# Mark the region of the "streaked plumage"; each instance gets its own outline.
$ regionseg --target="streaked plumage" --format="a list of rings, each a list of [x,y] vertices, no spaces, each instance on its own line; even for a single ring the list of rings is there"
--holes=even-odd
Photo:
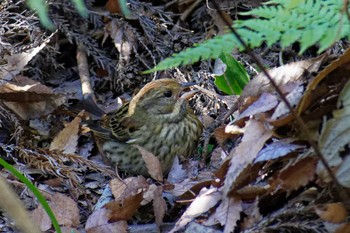
[[[164,174],[168,172],[175,156],[180,155],[186,157],[194,153],[200,136],[202,132],[202,125],[189,106],[187,100],[195,93],[194,91],[183,93],[183,91],[188,85],[180,85],[176,80],[168,79],[160,79],[147,84],[140,91],[130,102],[115,112],[108,114],[105,119],[105,123],[103,127],[92,128],[100,143],[100,149],[109,160],[117,165],[119,169],[124,170],[132,174],[148,175],[147,169],[139,151],[134,145],[138,145],[153,153],[161,162]]]

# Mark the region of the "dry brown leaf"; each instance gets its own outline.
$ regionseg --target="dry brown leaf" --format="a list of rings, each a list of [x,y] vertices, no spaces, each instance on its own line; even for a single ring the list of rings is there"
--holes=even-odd
[[[315,209],[316,214],[322,219],[328,222],[333,223],[340,223],[345,221],[348,216],[348,212],[343,203],[337,202],[339,203],[333,203],[321,204],[316,206]]]
[[[324,69],[320,72],[318,74],[309,84],[300,103],[297,108],[297,112],[300,114],[301,113],[310,105],[312,100],[311,95],[312,97],[313,93],[320,82],[326,78],[327,76],[338,68],[350,62],[350,49],[347,49],[338,59],[334,61],[330,64]]]
[[[256,197],[261,196],[267,193],[269,187],[265,186],[251,185],[247,185],[237,190],[236,193],[243,201],[250,201],[255,199]]]
[[[117,200],[107,203],[103,208],[110,210],[109,218],[108,222],[114,222],[122,220],[129,220],[134,215],[141,205],[141,201],[143,200],[143,192],[141,192],[137,194],[132,196],[126,197],[127,198],[121,200]]]
[[[220,201],[222,197],[222,193],[215,188],[209,188],[211,189],[203,188],[200,192],[196,198],[186,210],[179,220],[177,222],[175,226],[171,231],[171,233],[177,232],[178,231],[183,228],[190,222],[195,218],[206,212]]]
[[[283,139],[269,144],[258,153],[257,157],[254,162],[255,163],[271,160],[283,157],[288,155],[291,153],[305,148],[306,147],[302,145],[292,144],[293,140],[294,139]]]
[[[285,96],[285,97],[293,108],[297,106],[303,96],[304,91],[304,87],[302,84],[298,86],[293,90]],[[290,112],[289,108],[286,105],[283,101],[281,101],[276,108],[272,116],[271,115],[271,120],[272,122],[287,116]]]
[[[121,199],[138,194],[141,191],[145,191],[149,188],[149,184],[148,184],[146,179],[142,176],[137,176],[139,177],[129,177],[124,180],[120,180],[119,178],[112,179],[110,182],[110,188],[113,195],[116,200]]]
[[[187,178],[188,178],[188,171],[185,169],[183,167],[180,163],[179,158],[177,155],[174,159],[172,166],[168,175],[167,181],[171,183],[179,183],[183,181]]]
[[[142,200],[141,205],[145,205],[149,203],[153,200],[154,200],[156,190],[158,189],[158,186],[154,184],[151,184],[146,192],[144,192],[143,197],[143,202]]]
[[[350,223],[345,223],[338,227],[334,233],[350,233]]]
[[[51,89],[24,76],[17,76],[16,79],[17,83],[6,83],[0,87],[0,98],[6,106],[14,112],[20,117],[25,120],[34,119],[48,114],[55,110],[59,106],[64,103],[65,97],[61,95],[53,93]]]
[[[297,162],[297,163],[287,167],[280,171],[279,178],[280,179],[282,188],[289,191],[299,189],[297,188],[302,187],[306,185],[311,181],[314,179],[316,170],[317,159],[308,157]]]
[[[350,140],[350,126],[349,122],[350,110],[350,81],[347,82],[340,93],[337,102],[337,107],[339,108],[333,111],[333,118],[329,120],[324,122],[320,135],[318,145],[319,143],[319,148],[328,164],[329,167],[335,167],[340,166],[339,170],[338,170],[336,175],[340,178],[340,184],[347,187],[350,187],[349,176],[347,176],[349,168],[350,162],[347,156],[344,161],[340,153],[349,144]],[[320,161],[317,167],[317,172],[323,180],[327,182],[329,178],[328,173]]]
[[[309,73],[316,72],[319,68],[325,58],[327,54],[322,55],[313,59],[295,62],[288,64],[284,65],[280,67],[269,70],[268,72],[277,85],[280,89],[284,90],[286,86],[292,83],[297,82],[302,82],[306,78],[303,74],[307,71]],[[271,93],[275,92],[275,88],[271,84],[267,77],[262,73],[260,73],[252,79],[245,87],[240,97],[240,102],[243,103],[244,99],[250,97],[255,96],[259,96],[265,92]]]
[[[233,151],[232,160],[231,158],[229,170],[226,175],[226,178],[224,184],[224,193],[226,194],[230,193],[234,186],[238,176],[243,172],[246,167],[252,164],[258,153],[264,145],[266,141],[272,136],[272,131],[265,128],[263,123],[255,120],[251,118],[247,123],[246,130],[241,142]]]
[[[34,222],[38,225],[41,231],[46,232],[50,229],[51,229],[52,224],[50,218],[46,213],[44,209],[40,206],[39,207],[35,209],[32,213],[32,218]]]
[[[245,117],[250,117],[248,116],[254,115],[260,113],[266,112],[272,109],[277,106],[278,103],[277,98],[276,96],[269,93],[263,93],[259,98],[241,113],[239,115],[235,121],[237,121]]]
[[[225,144],[226,140],[231,139],[236,137],[244,132],[244,130],[235,125],[228,125],[224,126],[221,126],[217,127],[214,131],[214,136],[219,145],[223,146]]]
[[[48,37],[46,41],[39,46],[33,48],[21,53],[15,54],[10,55],[10,56],[6,55],[4,56],[6,61],[8,62],[6,67],[2,67],[0,74],[1,80],[12,80],[15,76],[19,74],[32,58],[44,48],[50,40]],[[53,33],[52,35],[56,34],[57,33]]]
[[[257,223],[263,219],[263,217],[260,213],[259,208],[259,201],[256,199],[253,203],[249,203],[247,208],[246,206],[243,211],[246,215],[246,217],[245,217],[240,225],[241,229],[244,230],[248,229],[252,227]]]
[[[214,214],[210,216],[208,220],[203,224],[208,225],[215,225],[219,223],[220,225],[224,226],[224,233],[234,232],[233,231],[238,221],[240,218],[240,213],[242,210],[242,202],[239,197],[234,197],[236,196],[231,197],[224,196],[222,201],[221,203],[216,210]]]
[[[104,40],[109,35],[113,41],[115,46],[117,49],[119,53],[119,59],[126,62],[130,60],[130,56],[133,49],[133,46],[136,46],[136,39],[135,35],[130,28],[124,26],[117,20],[111,20],[110,22],[106,24],[105,29],[105,36]],[[112,0],[108,1],[111,2]]]
[[[162,166],[158,158],[150,152],[143,148],[137,145],[136,146],[140,152],[148,170],[148,172],[152,178],[156,180],[161,182],[163,181],[163,177]]]
[[[52,197],[49,203],[52,210],[56,217],[59,224],[64,226],[71,227],[77,227],[80,223],[80,217],[79,210],[75,201],[69,197],[63,194],[59,193],[55,193]],[[40,206],[35,210],[33,211],[34,219],[43,231],[46,231],[51,228],[51,221],[41,206]]]
[[[105,222],[106,223],[95,226],[91,226],[87,223],[85,228],[87,232],[88,233],[109,233],[113,232],[124,233],[128,232],[127,230],[128,226],[126,221],[119,221],[111,223]],[[98,217],[99,216],[96,216],[96,220]],[[90,220],[90,217],[89,218]]]
[[[78,142],[78,135],[81,118],[84,113],[84,111],[82,111],[74,118],[75,119],[65,126],[65,128],[56,135],[50,145],[50,150],[58,150],[64,152],[62,153],[70,154],[74,154],[77,148],[76,149]]]
[[[119,0],[108,0],[105,6],[107,10],[111,13],[115,13],[120,14],[122,13],[119,2]]]
[[[166,211],[166,203],[162,196],[163,188],[162,186],[158,186],[154,193],[153,202],[154,213],[155,217],[155,221],[158,226],[158,227],[163,223],[163,219],[165,215]]]

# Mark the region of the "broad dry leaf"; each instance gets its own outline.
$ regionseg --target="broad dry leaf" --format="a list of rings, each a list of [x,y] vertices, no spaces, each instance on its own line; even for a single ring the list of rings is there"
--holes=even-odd
[[[120,55],[120,60],[129,61],[133,46],[136,46],[136,39],[135,35],[131,30],[130,28],[126,27],[125,27],[117,20],[111,20],[110,22],[106,24],[105,29],[106,34],[105,35],[105,39],[107,35],[109,35],[113,41],[115,46],[117,49]]]
[[[155,193],[158,188],[158,186],[154,184],[151,184],[147,190],[147,191],[144,192],[143,197],[143,202],[142,200],[141,205],[145,205],[149,203],[153,200],[154,200],[155,196]]]
[[[292,144],[293,140],[294,139],[283,139],[269,144],[258,153],[257,157],[254,162],[255,163],[272,160],[275,159],[286,156],[291,153],[294,152],[301,150],[305,148],[306,147],[302,145]]]
[[[350,112],[350,103],[349,99],[350,93],[350,81],[348,81],[339,96],[337,105],[340,109],[333,111],[333,118],[324,123],[321,132],[319,140],[319,147],[325,159],[330,167],[335,167],[340,165],[343,161],[339,154],[343,150],[346,145],[350,143],[350,124],[349,120]],[[323,165],[320,161],[317,168],[318,174],[325,179],[327,179],[326,171]],[[349,167],[343,167],[342,170],[348,170]],[[347,163],[342,166],[349,165],[349,163]],[[346,185],[350,186],[350,184]]]
[[[155,217],[155,221],[159,228],[162,223],[163,223],[163,219],[165,215],[166,211],[166,203],[162,196],[163,188],[162,186],[158,186],[154,193],[153,202],[154,213]]]
[[[337,180],[339,183],[340,184],[345,187],[350,188],[350,171],[349,173],[350,165],[350,156],[348,155],[337,170],[335,175],[336,175]]]
[[[336,229],[337,230],[333,232],[336,233],[350,233],[350,223],[344,223],[346,224],[342,224]]]
[[[32,213],[32,218],[34,222],[38,225],[41,231],[46,232],[50,229],[51,229],[52,224],[50,218],[46,213],[44,209],[40,206],[37,207]]]
[[[303,96],[304,91],[304,87],[301,83],[301,85],[297,86],[294,90],[287,94],[285,97],[293,108],[297,106]],[[274,121],[283,117],[284,117],[291,112],[290,111],[288,107],[286,106],[285,102],[281,101],[276,108],[272,116],[271,117],[271,121]]]
[[[263,219],[263,217],[260,212],[259,207],[259,203],[258,198],[251,203],[249,203],[247,207],[247,204],[243,211],[246,215],[246,217],[245,217],[240,225],[241,229],[244,230],[248,229],[252,227]]]
[[[259,98],[241,113],[240,114],[235,121],[237,121],[245,117],[251,116],[256,114],[266,112],[272,109],[277,106],[278,103],[277,98],[276,96],[269,93],[263,93]]]
[[[143,200],[143,192],[141,192],[137,194],[132,196],[127,197],[124,199],[117,200],[107,203],[103,208],[110,210],[109,218],[108,222],[114,222],[122,220],[130,220],[133,215],[134,215],[141,205],[141,201]]]
[[[51,89],[43,85],[24,76],[16,76],[16,83],[6,83],[0,87],[0,98],[5,105],[14,112],[20,117],[24,120],[34,119],[48,114],[55,110],[59,106],[64,103],[65,97],[61,95],[53,93]]]
[[[152,178],[156,180],[161,182],[163,181],[163,177],[162,166],[158,158],[150,152],[140,146],[136,145],[136,146],[140,152],[148,170],[148,172]]]
[[[256,197],[262,196],[268,192],[268,185],[266,186],[252,185],[248,185],[236,190],[235,194],[240,197],[243,201],[250,201],[256,199]]]
[[[38,53],[49,43],[50,39],[51,38],[47,38],[44,43],[43,43],[39,46],[33,48],[21,53],[15,54],[9,55],[11,56],[5,55],[4,57],[7,62],[7,66],[0,70],[1,81],[2,80],[11,80],[23,70],[23,69],[37,53]],[[52,33],[50,37],[55,34],[57,33]]]
[[[284,65],[280,67],[269,70],[268,72],[279,88],[283,90],[285,86],[289,85],[295,82],[303,82],[306,78],[304,74],[306,70],[310,73],[318,71],[320,66],[327,55],[326,53],[322,55],[313,59],[295,62],[288,64]],[[259,96],[265,92],[271,93],[275,92],[275,88],[271,84],[267,77],[261,72],[250,81],[245,87],[240,97],[241,104],[245,98],[255,96]]]
[[[82,111],[74,118],[75,119],[65,126],[65,128],[56,135],[50,145],[50,150],[58,150],[63,152],[64,153],[69,154],[73,154],[76,152],[78,141],[78,133],[82,115],[83,115],[84,111]]]
[[[241,142],[233,151],[233,155],[230,164],[229,170],[228,170],[224,184],[224,193],[228,194],[233,188],[238,176],[243,172],[245,168],[252,164],[258,153],[264,145],[267,140],[272,136],[272,131],[265,128],[263,123],[255,120],[251,118],[247,123],[246,130]]]
[[[214,214],[210,216],[208,220],[203,224],[208,225],[215,225],[219,223],[220,225],[224,226],[224,233],[234,232],[233,231],[237,222],[240,218],[240,214],[243,208],[242,207],[242,202],[239,198],[235,196],[231,197],[224,196],[222,201],[216,210]]]
[[[59,224],[64,226],[71,227],[77,227],[80,223],[80,217],[79,210],[75,201],[71,198],[63,194],[59,193],[55,193],[52,197],[49,204]],[[41,205],[33,212],[34,216],[34,220],[36,220],[42,230],[47,232],[49,224],[51,228],[51,219],[48,223],[48,217],[46,213],[43,209]]]
[[[187,178],[188,178],[188,172],[185,168],[184,170],[182,166],[180,163],[178,156],[176,156],[173,162],[172,166],[168,175],[167,181],[171,183],[179,183],[183,181]]]
[[[317,159],[308,157],[297,162],[297,163],[287,167],[282,170],[279,175],[279,178],[281,182],[281,185],[284,190],[291,191],[307,185],[308,183],[314,179],[316,170]]]
[[[348,65],[350,61],[350,49],[347,49],[338,59],[334,61],[330,64],[324,69],[320,72],[318,74],[309,84],[300,103],[297,108],[297,111],[300,115],[311,103],[312,98],[309,96],[312,96],[315,90],[319,83],[327,77],[327,76],[338,68],[344,65]]]
[[[109,223],[108,218],[110,210],[104,209],[99,209],[91,214],[88,219],[85,226],[87,233],[108,233],[115,232],[126,233],[127,231],[128,226],[126,221],[120,221]]]
[[[148,184],[146,179],[142,176],[137,176],[139,177],[129,177],[124,180],[120,180],[119,178],[112,179],[110,182],[110,188],[113,195],[116,200],[121,199],[138,194],[141,191],[145,191],[149,188],[149,184]]]
[[[209,209],[213,207],[220,201],[222,197],[222,193],[215,188],[209,188],[211,189],[203,188],[200,192],[196,198],[186,210],[179,220],[177,222],[175,226],[171,231],[173,233],[178,231],[182,229],[190,222],[202,214],[206,213]]]
[[[337,202],[339,203],[334,203],[320,204],[315,207],[315,211],[318,216],[325,221],[332,223],[340,223],[345,221],[348,216],[348,212],[343,203]]]

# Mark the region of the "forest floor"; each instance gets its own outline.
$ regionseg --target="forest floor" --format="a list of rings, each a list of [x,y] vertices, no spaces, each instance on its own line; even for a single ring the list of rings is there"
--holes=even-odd
[[[251,57],[244,52],[232,51],[232,56],[245,67],[251,80],[240,96],[223,94],[214,84],[215,60],[207,60],[165,71],[148,74],[141,74],[169,56],[225,32],[226,25],[210,1],[188,0],[176,1],[128,0],[132,14],[127,18],[122,16],[117,0],[86,0],[90,15],[85,19],[79,15],[70,0],[49,1],[49,16],[57,30],[51,31],[42,27],[37,16],[28,10],[24,0],[3,0],[0,6],[0,145],[1,157],[32,181],[48,201],[64,232],[266,232],[350,232],[350,226],[347,222],[349,205],[349,175],[346,171],[350,165],[349,152],[349,124],[347,118],[347,97],[350,93],[348,72],[350,59],[349,44],[341,40],[320,56],[314,46],[300,55],[298,43],[283,50],[277,45],[270,46],[264,45],[253,50],[304,123],[304,129],[294,117]],[[117,173],[115,168],[103,160],[91,131],[85,126],[84,121],[115,110],[131,99],[133,95],[152,79],[171,78],[180,81],[195,81],[202,92],[191,99],[189,103],[206,128],[195,153],[184,166],[175,161],[171,173],[163,180]],[[5,168],[0,173],[14,189],[35,222],[43,232],[55,232],[51,221],[32,192]],[[223,14],[230,20],[245,19],[239,13],[259,7],[262,1],[217,1]],[[16,226],[5,211],[0,216],[0,232],[18,232]],[[91,84],[89,89],[82,88],[82,82]]]

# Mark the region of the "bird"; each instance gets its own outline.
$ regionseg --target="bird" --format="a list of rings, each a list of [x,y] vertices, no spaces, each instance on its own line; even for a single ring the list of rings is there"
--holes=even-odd
[[[203,130],[203,125],[188,104],[188,100],[198,92],[197,90],[187,91],[189,87],[196,84],[191,82],[181,83],[173,79],[158,79],[148,83],[127,103],[117,110],[107,114],[101,119],[97,125],[90,127],[95,136],[96,142],[101,153],[109,162],[117,166],[118,170],[122,170],[132,175],[138,175],[149,176],[148,170],[140,152],[138,146],[150,152],[159,159],[162,169],[164,175],[168,173],[176,155],[181,156],[186,158],[194,154],[198,145],[198,142]]]

